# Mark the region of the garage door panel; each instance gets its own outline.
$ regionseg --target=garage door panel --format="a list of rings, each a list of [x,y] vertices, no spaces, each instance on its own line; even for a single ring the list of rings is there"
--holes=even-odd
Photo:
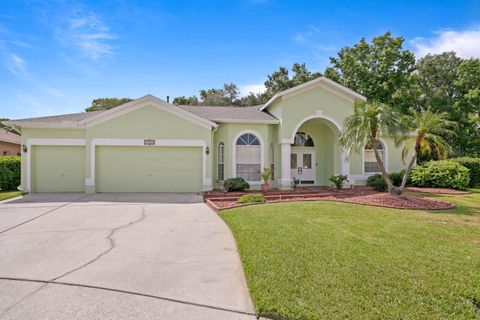
[[[202,149],[198,147],[102,147],[97,147],[97,191],[102,192],[197,192],[202,190]]]
[[[34,146],[32,156],[32,166],[33,192],[85,192],[85,147],[81,146]]]

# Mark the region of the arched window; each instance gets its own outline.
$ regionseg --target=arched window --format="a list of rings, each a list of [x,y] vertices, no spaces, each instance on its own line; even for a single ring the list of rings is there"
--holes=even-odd
[[[364,151],[364,172],[367,173],[375,173],[380,172],[376,159],[374,151],[370,142],[366,144]],[[382,143],[378,141],[377,145],[377,149],[383,162],[385,161],[384,147]]]
[[[223,181],[224,179],[224,144],[225,143],[221,142],[218,144],[217,151],[217,176],[218,180]]]
[[[294,139],[294,143],[293,146],[309,147],[313,147],[314,145],[313,139],[307,134],[303,132],[297,132]]]
[[[236,144],[236,176],[244,178],[247,181],[256,181],[260,180],[261,164],[261,155],[260,140],[253,134],[247,133],[242,135],[237,139]]]

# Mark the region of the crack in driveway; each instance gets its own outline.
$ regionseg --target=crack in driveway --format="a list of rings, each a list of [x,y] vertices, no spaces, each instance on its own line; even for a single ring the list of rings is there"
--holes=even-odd
[[[109,240],[110,245],[106,250],[99,254],[94,258],[80,266],[77,267],[61,275],[54,278],[50,279],[51,282],[54,282],[59,279],[80,270],[94,263],[107,254],[113,250],[116,246],[114,235],[117,231],[130,227],[135,224],[140,222],[146,218],[145,210],[145,206],[143,204],[141,207],[141,213],[140,217],[135,220],[128,223],[112,229],[108,235],[105,239]]]
[[[110,232],[105,239],[109,240],[109,246],[106,250],[99,254],[94,258],[87,262],[61,275],[56,277],[49,280],[44,281],[41,286],[18,301],[14,303],[8,307],[4,309],[0,316],[1,317],[17,305],[23,302],[27,299],[31,297],[46,287],[50,283],[55,283],[59,279],[82,269],[94,263],[107,254],[113,250],[116,246],[114,236],[117,231],[130,227],[135,224],[140,222],[146,218],[145,208],[142,204],[140,217],[135,220],[128,223],[112,229],[94,229],[97,230],[110,230]],[[84,230],[89,230],[87,229],[78,229],[76,230],[67,230],[64,232]],[[64,205],[54,209],[55,210],[60,208],[66,205]],[[52,212],[52,211],[45,213],[46,214]]]

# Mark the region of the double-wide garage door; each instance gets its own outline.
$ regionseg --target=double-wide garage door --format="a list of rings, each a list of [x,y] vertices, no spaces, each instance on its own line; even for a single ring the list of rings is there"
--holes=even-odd
[[[202,190],[202,148],[198,147],[130,147],[108,146],[98,146],[96,152],[96,186],[97,192],[198,192]]]
[[[202,192],[202,147],[138,147],[98,146],[96,150],[96,175],[96,192]],[[33,192],[85,192],[85,158],[85,146],[34,146],[32,156],[32,172]]]

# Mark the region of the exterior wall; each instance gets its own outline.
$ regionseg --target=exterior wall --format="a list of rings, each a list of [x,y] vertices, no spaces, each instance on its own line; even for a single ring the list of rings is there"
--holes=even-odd
[[[215,187],[218,188],[219,186],[217,182],[218,178],[217,161],[217,147],[220,142],[224,142],[224,164],[225,162],[224,175],[225,179],[233,177],[233,168],[234,164],[233,157],[233,149],[235,146],[237,136],[243,132],[247,132],[252,133],[260,137],[263,143],[262,147],[263,151],[264,164],[263,167],[270,167],[270,144],[274,142],[275,148],[275,152],[278,156],[274,159],[276,163],[280,164],[279,160],[280,154],[277,139],[277,125],[273,124],[257,124],[225,123],[221,123],[214,133],[213,140],[212,156],[213,162],[213,177],[215,181]],[[257,183],[253,183],[252,188],[258,187],[261,183],[260,179]],[[275,168],[275,172],[278,177],[279,174],[279,169],[276,164]]]
[[[0,141],[0,156],[3,156],[5,152],[9,153],[5,155],[17,156],[15,155],[20,155],[20,145],[3,141]]]

